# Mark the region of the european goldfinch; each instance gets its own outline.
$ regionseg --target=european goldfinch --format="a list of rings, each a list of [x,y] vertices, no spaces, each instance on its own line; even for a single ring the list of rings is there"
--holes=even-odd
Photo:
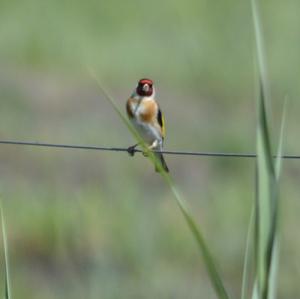
[[[165,134],[165,128],[164,119],[163,115],[155,98],[155,90],[154,85],[152,80],[143,78],[139,81],[137,86],[130,97],[127,101],[126,106],[127,115],[135,128],[150,150],[155,150],[162,151],[163,145]],[[155,153],[156,156],[161,163],[162,168],[167,172],[169,171],[163,156],[161,153]],[[128,148],[128,152],[134,153],[134,149],[138,144]],[[156,167],[155,171],[159,171],[157,167]]]

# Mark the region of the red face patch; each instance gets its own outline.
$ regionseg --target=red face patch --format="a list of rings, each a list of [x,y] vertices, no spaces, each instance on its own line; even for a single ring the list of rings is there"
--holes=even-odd
[[[144,79],[140,79],[139,82],[139,84],[143,84],[142,85],[146,84],[153,85],[153,81],[150,79],[142,78]]]

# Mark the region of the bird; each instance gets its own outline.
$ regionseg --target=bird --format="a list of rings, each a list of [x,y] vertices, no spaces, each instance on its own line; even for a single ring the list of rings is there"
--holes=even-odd
[[[162,151],[165,135],[165,125],[164,116],[155,97],[156,95],[154,84],[151,79],[144,78],[139,80],[137,85],[126,103],[126,111],[129,119],[134,127],[150,150],[158,151]],[[160,163],[162,169],[166,172],[170,172],[162,153],[157,153],[156,151],[155,155]],[[133,156],[135,148],[140,144],[136,144],[129,147],[128,150],[129,154]],[[160,169],[156,164],[155,171],[159,173]]]

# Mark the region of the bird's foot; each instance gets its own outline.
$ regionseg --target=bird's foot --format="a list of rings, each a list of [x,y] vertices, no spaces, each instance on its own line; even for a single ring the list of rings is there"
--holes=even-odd
[[[146,157],[150,156],[149,155],[149,152],[155,150],[157,148],[158,142],[156,139],[152,144],[145,149],[142,154]]]
[[[131,146],[127,148],[127,151],[129,155],[133,157],[136,151],[137,144],[132,146]]]

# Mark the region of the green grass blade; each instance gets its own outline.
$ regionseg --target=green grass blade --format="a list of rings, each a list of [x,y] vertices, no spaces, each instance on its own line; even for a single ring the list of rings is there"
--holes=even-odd
[[[278,237],[276,234],[274,241],[274,243],[272,253],[272,257],[270,266],[269,281],[269,286],[268,299],[274,299],[276,298],[277,284],[277,278],[279,259],[279,246]]]
[[[4,252],[4,261],[5,265],[4,269],[5,273],[5,293],[4,297],[5,299],[9,299],[13,298],[11,296],[10,277],[9,270],[8,251],[7,239],[5,221],[3,211],[1,201],[0,203],[0,212],[2,228],[2,233]]]
[[[198,245],[202,255],[210,278],[216,292],[219,298],[229,298],[218,271],[211,253],[205,241],[202,233],[199,227],[192,216],[191,213],[186,204],[180,195],[172,181],[169,181],[168,184],[172,191],[174,195],[178,205]]]
[[[260,29],[262,28],[259,15],[257,4],[256,0],[251,0],[252,13],[254,30],[255,39],[256,51],[256,59],[257,57],[259,76],[262,84],[265,99],[268,100],[268,94],[269,94],[268,90],[267,69],[265,61],[266,61],[265,56],[263,42],[262,30]]]
[[[276,231],[277,203],[277,198],[278,194],[277,189],[277,182],[275,178],[274,166],[273,162],[268,128],[267,124],[266,113],[262,89],[262,85],[260,85],[259,110],[258,117],[257,140],[257,185],[256,208],[256,257],[256,270],[259,298],[267,298],[268,294],[268,280],[271,258],[272,260],[272,252],[274,237]]]
[[[247,297],[247,292],[249,284],[250,269],[251,262],[250,264],[251,256],[251,245],[252,247],[251,241],[253,233],[254,219],[254,207],[251,212],[247,235],[244,261],[243,270],[242,282],[241,293],[241,299],[246,299]]]
[[[284,132],[286,120],[286,119],[287,99],[287,97],[284,102],[284,105],[282,115],[280,133],[278,146],[276,162],[275,167],[275,171],[276,179],[279,180],[282,166],[283,145],[284,137]]]
[[[273,216],[273,229],[275,230],[274,237],[273,246],[271,254],[272,255],[270,264],[269,283],[269,288],[268,299],[276,299],[277,281],[277,277],[279,258],[279,237],[276,228],[278,220],[278,213],[279,207],[277,201],[276,206],[276,210],[273,211],[274,215]],[[279,182],[282,166],[283,144],[285,123],[286,119],[286,115],[287,99],[285,99],[283,111],[282,116],[280,132],[278,148],[277,153],[277,157],[275,163],[275,177],[278,183]],[[277,198],[278,201],[278,195]]]
[[[255,281],[252,294],[252,299],[259,299],[258,289],[257,285],[257,281]]]
[[[252,8],[254,28],[256,44],[256,53],[258,64],[258,68],[259,94],[258,99],[257,142],[256,179],[257,185],[256,189],[255,220],[255,258],[256,266],[255,289],[253,292],[253,298],[268,299],[270,294],[271,286],[276,284],[275,277],[277,276],[272,272],[276,270],[276,260],[275,253],[277,252],[276,248],[277,232],[278,204],[278,182],[277,177],[279,177],[276,172],[280,170],[280,161],[275,168],[271,147],[270,136],[270,132],[268,127],[268,123],[266,107],[267,97],[267,79],[264,54],[263,49],[263,41],[261,31],[261,27],[257,8],[256,1],[252,0]],[[281,151],[282,145],[281,140],[279,148]]]
[[[164,171],[155,155],[150,151],[148,156],[150,160],[154,163],[159,170],[160,173],[171,190],[178,205],[197,243],[204,260],[205,265],[207,270],[213,287],[219,299],[229,299],[228,295],[225,288],[220,275],[218,271],[211,253],[206,243],[202,233],[199,227],[193,217],[188,207],[186,202],[183,198],[179,193],[172,179],[168,173]],[[133,135],[137,141],[141,143],[144,149],[148,149],[141,137],[121,111],[118,106],[115,102],[112,96],[109,95],[93,71],[90,72],[97,83],[101,91],[113,107],[116,112],[120,117],[129,130]]]

